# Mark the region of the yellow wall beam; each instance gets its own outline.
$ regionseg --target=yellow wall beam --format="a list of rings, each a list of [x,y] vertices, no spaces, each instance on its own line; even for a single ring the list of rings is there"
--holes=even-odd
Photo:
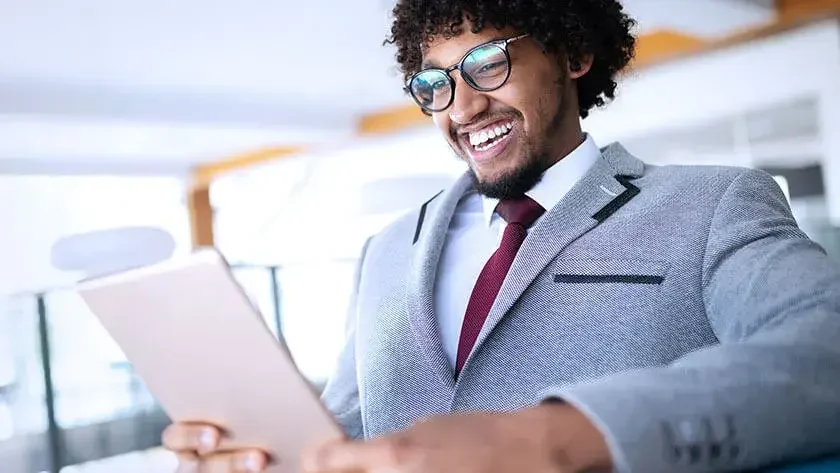
[[[686,58],[691,56],[729,48],[781,34],[809,24],[827,19],[837,19],[840,15],[840,0],[776,0],[776,12],[775,19],[767,24],[735,32],[729,35],[708,42],[701,48],[689,48],[681,53],[647,61],[640,66],[645,67],[673,60]]]
[[[409,106],[401,106],[380,112],[367,115],[362,118],[358,126],[358,133],[364,135],[383,134],[397,132],[407,128],[421,124],[426,124],[431,123],[430,117],[422,113],[421,109],[417,106],[413,104]]]
[[[276,147],[267,147],[214,162],[207,163],[196,166],[193,171],[193,182],[195,187],[206,187],[218,176],[234,171],[292,155],[298,154],[304,151],[305,147],[285,146],[280,146]]]
[[[187,200],[193,248],[213,246],[215,242],[214,237],[213,214],[213,209],[211,204],[209,186],[194,187],[188,190]]]
[[[208,163],[197,166],[193,171],[191,186],[187,196],[188,208],[193,248],[215,245],[214,230],[214,214],[211,203],[209,190],[211,182],[221,175],[248,167],[301,153],[305,149],[301,147],[283,147],[268,147],[215,162]]]
[[[779,19],[783,21],[803,18],[827,12],[835,12],[840,11],[840,0],[776,0],[776,7]]]
[[[659,30],[642,35],[637,39],[636,54],[633,62],[633,66],[636,70],[647,65],[662,61],[679,56],[691,51],[699,51],[707,47],[710,41],[702,38],[670,30]]]

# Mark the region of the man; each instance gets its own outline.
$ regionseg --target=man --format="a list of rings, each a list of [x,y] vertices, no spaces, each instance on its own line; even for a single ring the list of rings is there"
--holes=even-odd
[[[306,472],[537,472],[619,471],[623,472],[738,471],[817,457],[840,449],[840,272],[797,227],[782,193],[767,174],[748,169],[646,165],[616,144],[600,150],[582,130],[579,119],[614,96],[616,75],[628,64],[634,50],[633,23],[616,0],[436,0],[399,0],[391,37],[406,78],[407,90],[470,169],[456,184],[371,239],[363,251],[350,313],[351,332],[336,373],[322,396],[350,439],[317,447],[303,459]],[[266,463],[261,452],[216,452],[219,432],[207,426],[175,425],[164,434],[165,445],[182,456],[184,471],[259,471]]]

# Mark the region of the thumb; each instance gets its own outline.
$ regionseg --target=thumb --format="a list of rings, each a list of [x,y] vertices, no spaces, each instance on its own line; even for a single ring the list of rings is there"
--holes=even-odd
[[[381,445],[370,443],[355,442],[342,440],[325,442],[310,449],[302,456],[301,463],[303,471],[307,473],[316,473],[338,471],[344,472],[357,471],[366,471],[381,463],[383,456],[383,449]]]

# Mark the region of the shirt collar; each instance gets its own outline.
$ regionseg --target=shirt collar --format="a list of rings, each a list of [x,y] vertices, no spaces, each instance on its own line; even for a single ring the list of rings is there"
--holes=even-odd
[[[601,156],[600,150],[592,137],[587,133],[583,142],[569,154],[546,170],[541,179],[526,195],[541,205],[544,209],[549,210],[559,203],[571,189],[589,170]],[[490,225],[499,200],[482,196],[482,207],[486,225]]]

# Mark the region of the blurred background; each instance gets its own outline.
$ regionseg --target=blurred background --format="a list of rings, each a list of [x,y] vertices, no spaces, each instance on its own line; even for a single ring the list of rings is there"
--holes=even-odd
[[[5,473],[171,472],[175,461],[156,447],[167,420],[119,350],[71,289],[80,278],[186,253],[197,246],[216,245],[236,267],[236,275],[261,310],[270,328],[285,341],[306,377],[321,386],[333,367],[342,339],[343,319],[356,259],[365,238],[442,189],[465,170],[429,122],[403,93],[391,47],[383,47],[393,0],[304,2],[255,0],[244,2],[132,0],[0,0],[0,470]],[[786,191],[802,227],[840,262],[840,7],[836,0],[623,0],[638,21],[639,51],[633,66],[622,79],[617,100],[585,121],[583,125],[601,147],[618,140],[641,158],[655,164],[690,163],[750,166],[770,171]]]

